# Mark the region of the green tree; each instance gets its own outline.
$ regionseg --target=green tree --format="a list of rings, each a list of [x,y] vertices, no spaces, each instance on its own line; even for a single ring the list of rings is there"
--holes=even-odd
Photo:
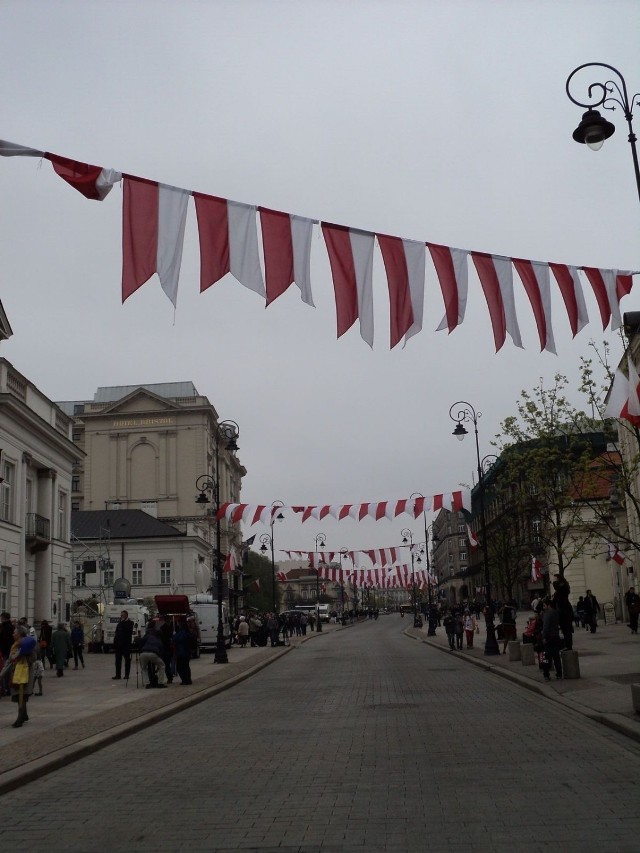
[[[271,559],[253,551],[249,551],[247,561],[243,567],[243,582],[245,593],[245,606],[255,608],[261,612],[271,611],[272,605],[273,577]],[[257,591],[249,589],[257,580],[259,587]],[[276,602],[278,602],[279,585],[276,581]]]
[[[502,433],[496,437],[496,445],[500,450],[504,471],[501,478],[509,487],[509,504],[517,519],[519,540],[534,553],[544,554],[549,568],[554,567],[562,578],[573,560],[588,549],[597,534],[593,524],[585,523],[584,504],[589,497],[595,504],[601,491],[601,471],[592,462],[606,450],[607,437],[585,413],[573,407],[565,395],[568,379],[556,373],[552,387],[545,387],[542,380],[531,392],[523,391],[517,407],[518,414],[507,418],[501,425]]]

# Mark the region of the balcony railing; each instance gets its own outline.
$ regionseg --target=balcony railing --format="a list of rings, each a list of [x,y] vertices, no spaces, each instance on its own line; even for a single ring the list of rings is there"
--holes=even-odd
[[[50,543],[50,520],[35,513],[27,513],[25,517],[25,539],[31,543],[31,552],[34,553],[37,551],[45,549]]]

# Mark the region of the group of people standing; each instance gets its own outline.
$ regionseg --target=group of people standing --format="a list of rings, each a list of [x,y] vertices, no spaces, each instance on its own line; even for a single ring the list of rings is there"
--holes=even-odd
[[[195,637],[186,617],[180,618],[175,623],[170,615],[150,620],[147,624],[144,636],[134,638],[134,623],[129,617],[128,611],[123,610],[114,633],[115,673],[113,680],[121,680],[124,663],[124,677],[127,681],[130,676],[132,654],[134,650],[138,653],[140,665],[147,681],[146,689],[157,688],[165,688],[178,676],[182,685],[190,685],[192,681],[190,662],[196,643]]]

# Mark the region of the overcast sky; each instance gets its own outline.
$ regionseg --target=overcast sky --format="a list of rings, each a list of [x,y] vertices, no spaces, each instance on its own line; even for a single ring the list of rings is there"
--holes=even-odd
[[[621,113],[607,114],[618,130],[597,155],[573,142],[571,134],[582,113],[565,95],[566,76],[579,64],[599,60],[620,68],[632,93],[640,89],[640,4],[637,0],[384,2],[230,0],[226,2],[113,2],[4,0],[0,7],[0,138],[181,187],[381,233],[524,258],[619,269],[640,269],[638,242],[640,212],[629,147]],[[488,311],[471,264],[466,322],[451,334],[434,331],[444,316],[440,290],[428,258],[424,327],[406,346],[389,351],[387,283],[377,248],[374,267],[376,341],[372,350],[360,338],[357,325],[337,341],[333,288],[323,239],[316,228],[311,256],[315,310],[303,304],[295,286],[269,307],[229,276],[200,295],[198,242],[193,206],[189,214],[176,314],[155,278],[121,305],[121,190],[118,185],[102,203],[88,201],[58,178],[45,160],[0,157],[0,296],[15,334],[0,352],[53,400],[89,399],[98,386],[191,380],[224,417],[240,423],[240,457],[248,471],[241,498],[250,503],[318,504],[375,501],[446,492],[471,481],[476,456],[472,438],[457,443],[448,411],[456,400],[469,400],[482,414],[479,427],[483,455],[504,418],[514,412],[520,390],[559,372],[574,378],[590,340],[611,339],[619,355],[617,336],[602,330],[594,297],[584,288],[591,323],[572,341],[567,316],[552,281],[556,355],[541,353],[528,301],[517,276],[514,280],[524,351],[508,343],[495,355]],[[331,549],[399,545],[406,515],[393,522],[287,522],[276,529],[277,548],[313,549],[315,534],[324,531]],[[622,302],[623,312],[638,308],[634,292]],[[420,538],[422,522],[409,524]]]

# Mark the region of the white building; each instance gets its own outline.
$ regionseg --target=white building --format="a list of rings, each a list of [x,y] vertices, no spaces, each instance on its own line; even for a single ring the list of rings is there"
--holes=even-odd
[[[31,625],[44,619],[66,621],[69,617],[70,602],[71,556],[69,528],[72,467],[80,452],[71,440],[71,419],[5,359],[0,358],[0,536],[0,610],[9,612],[13,618],[26,616]],[[0,340],[12,334],[0,305]]]
[[[131,598],[150,599],[156,595],[181,594],[190,596],[207,590],[211,584],[211,550],[205,538],[205,524],[189,523],[178,529],[159,520],[139,509],[76,511],[72,513],[72,545],[74,570],[73,595],[76,599],[96,598],[100,603],[111,603],[113,599],[112,585],[117,578],[126,578],[131,585]]]

